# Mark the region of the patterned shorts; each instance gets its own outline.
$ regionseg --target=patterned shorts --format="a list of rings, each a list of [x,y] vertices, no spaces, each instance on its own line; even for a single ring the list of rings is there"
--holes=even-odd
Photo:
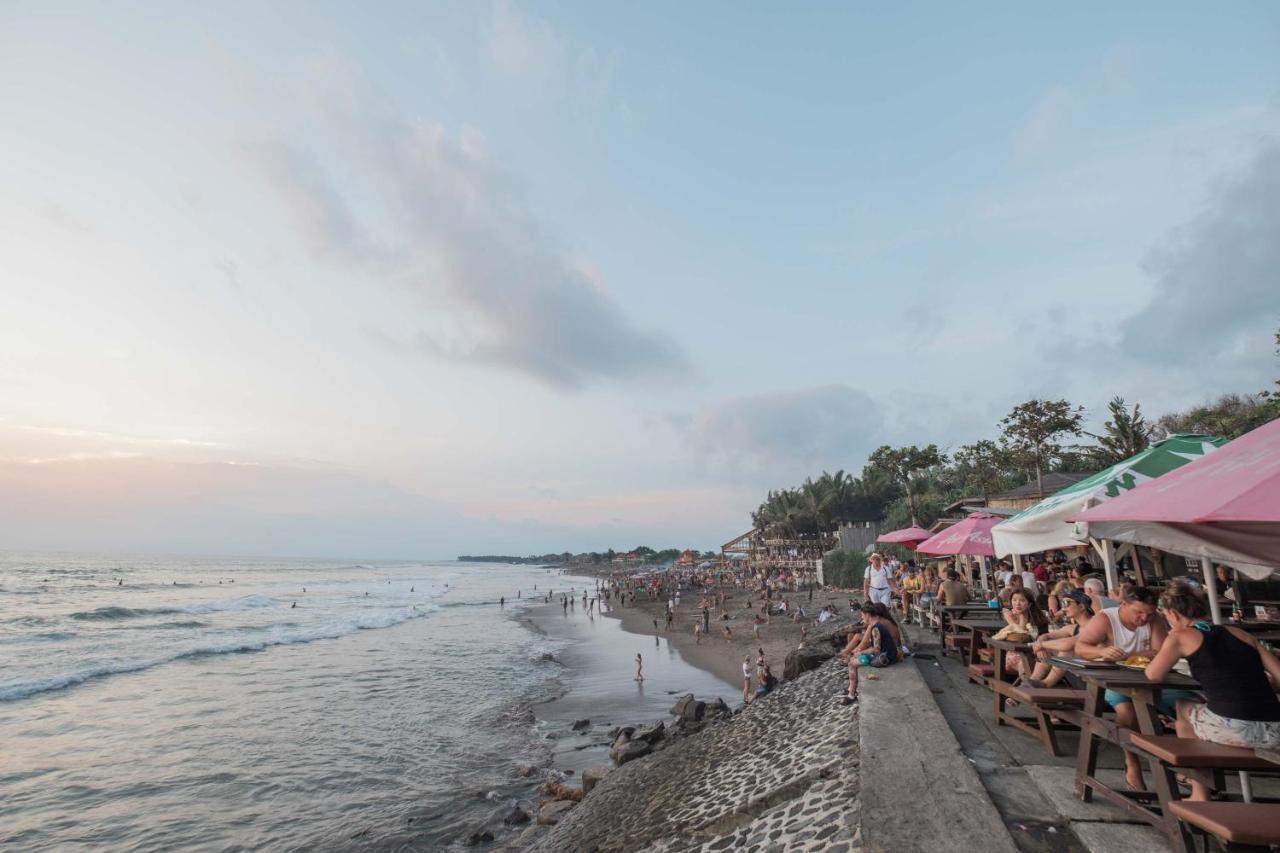
[[[1252,721],[1224,717],[1212,711],[1205,704],[1195,704],[1189,712],[1188,717],[1195,734],[1199,739],[1228,746],[1252,748],[1280,748],[1280,721]]]

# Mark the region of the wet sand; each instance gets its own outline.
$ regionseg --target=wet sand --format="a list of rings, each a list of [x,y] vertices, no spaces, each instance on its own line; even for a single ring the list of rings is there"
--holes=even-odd
[[[740,704],[740,684],[720,678],[716,671],[685,659],[673,637],[630,631],[622,620],[595,612],[592,616],[583,612],[580,593],[584,587],[594,589],[594,580],[564,577],[552,588],[567,591],[572,584],[578,592],[577,606],[564,612],[558,602],[529,608],[525,616],[531,628],[553,639],[572,641],[556,658],[564,667],[565,692],[559,697],[534,707],[538,728],[552,743],[553,767],[578,774],[588,767],[610,763],[608,730],[614,726],[648,724],[669,716],[671,706],[679,696],[690,692],[705,700],[722,698],[731,705]],[[635,682],[635,654],[643,655],[644,683]],[[573,722],[589,718],[591,726],[582,732],[572,731]]]

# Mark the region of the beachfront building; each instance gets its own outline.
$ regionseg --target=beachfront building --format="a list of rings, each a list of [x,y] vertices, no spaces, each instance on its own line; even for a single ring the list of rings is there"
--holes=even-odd
[[[724,544],[721,549],[721,561],[724,566],[737,566],[759,580],[794,588],[817,580],[819,564],[824,554],[839,545],[836,531],[816,533],[800,533],[785,537],[753,529]]]

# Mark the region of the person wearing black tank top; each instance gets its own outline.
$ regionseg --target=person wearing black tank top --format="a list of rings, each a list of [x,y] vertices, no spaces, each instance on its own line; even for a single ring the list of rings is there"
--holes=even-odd
[[[1193,677],[1201,684],[1207,702],[1178,701],[1176,727],[1178,735],[1231,746],[1280,749],[1280,702],[1275,689],[1280,683],[1280,660],[1241,628],[1209,624],[1207,603],[1199,592],[1182,583],[1175,583],[1160,599],[1160,607],[1171,629],[1165,642],[1145,671],[1152,681],[1162,680],[1179,660],[1186,657]],[[1211,791],[1203,784],[1192,780],[1192,800],[1207,800]]]

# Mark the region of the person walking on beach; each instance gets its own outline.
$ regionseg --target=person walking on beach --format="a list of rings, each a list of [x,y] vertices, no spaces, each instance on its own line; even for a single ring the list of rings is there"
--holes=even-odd
[[[695,645],[700,645],[703,633],[702,624],[699,622],[694,622]]]
[[[724,625],[723,631],[727,644],[732,644],[732,635],[730,627],[728,625]]]
[[[644,682],[644,677],[642,671],[642,655],[638,652],[635,659],[636,665],[636,675],[634,679],[637,682]]]
[[[672,610],[668,607],[666,611],[666,624],[665,626],[667,630],[671,630],[673,627],[673,619],[674,615]]]
[[[751,701],[751,671],[750,656],[744,656],[742,664],[743,688],[743,692],[742,696],[744,705]]]
[[[753,617],[752,623],[754,639],[758,641],[760,638],[760,627],[762,620],[758,614]]]
[[[864,575],[863,586],[864,600],[881,603],[889,607],[892,601],[893,587],[892,573],[884,564],[883,558],[879,553],[871,554],[869,565]]]
[[[704,599],[702,608],[703,628],[703,633],[709,633],[709,626],[710,612],[709,603]]]

